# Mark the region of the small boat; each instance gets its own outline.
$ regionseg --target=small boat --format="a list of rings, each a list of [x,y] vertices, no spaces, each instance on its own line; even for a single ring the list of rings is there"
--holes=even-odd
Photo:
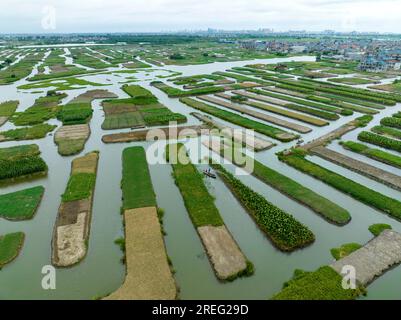
[[[205,175],[211,178],[216,179],[217,177],[216,175],[207,170],[205,170],[203,171],[204,175]]]

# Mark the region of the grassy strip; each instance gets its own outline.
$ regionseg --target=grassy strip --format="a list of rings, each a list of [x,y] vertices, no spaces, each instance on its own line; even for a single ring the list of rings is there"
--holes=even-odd
[[[0,148],[0,160],[16,160],[23,157],[30,156],[35,156],[40,154],[40,151],[38,145],[32,144],[30,145],[24,145],[5,148]]]
[[[24,111],[20,113],[17,113],[13,116],[12,121],[16,126],[27,126],[40,124],[48,120],[56,117],[58,112],[61,108],[57,105],[68,95],[65,94],[61,94],[50,91],[45,97],[41,97],[36,100],[33,106]]]
[[[391,117],[386,117],[382,119],[381,120],[381,125],[395,128],[400,129],[401,129],[401,118]]]
[[[0,195],[0,217],[10,220],[25,220],[32,219],[40,203],[44,193],[45,187],[39,186],[37,187],[31,188],[7,194]]]
[[[0,180],[6,180],[18,178],[36,174],[43,173],[47,172],[48,168],[46,164],[43,159],[38,156],[26,156],[28,157],[23,157],[16,160],[0,160]]]
[[[147,207],[153,207],[157,206],[156,199],[149,170],[145,151],[143,147],[131,147],[124,150],[122,155],[123,169],[123,175],[121,184],[123,195],[123,210]]]
[[[229,72],[215,72],[212,74],[219,75],[237,80],[239,82],[251,82],[256,83],[267,86],[270,85],[274,85],[274,83],[272,82],[259,79],[257,79],[241,75]]]
[[[291,155],[287,155],[279,154],[279,159],[283,162],[323,182],[365,204],[380,210],[397,219],[401,219],[401,202],[370,189],[365,186],[327,169],[305,159],[303,153],[294,151]]]
[[[384,230],[390,230],[393,228],[390,225],[386,224],[373,224],[368,228],[371,233],[376,237],[380,235]]]
[[[376,126],[372,128],[371,131],[375,133],[389,136],[394,138],[401,139],[401,130],[398,130],[390,127],[382,126]]]
[[[329,79],[330,82],[345,84],[354,85],[369,84],[373,82],[374,81],[362,78],[346,77],[344,78],[337,78]]]
[[[257,97],[249,96],[246,95],[243,97],[247,97],[255,100],[259,100],[265,103],[269,103],[278,105],[284,108],[297,111],[324,119],[329,120],[337,120],[340,118],[337,114],[311,108],[305,106],[292,103],[281,102],[273,100],[274,101],[266,101],[261,97]],[[245,103],[247,102],[242,102]]]
[[[384,93],[370,90],[351,87],[340,85],[331,84],[327,82],[323,83],[319,81],[315,81],[310,79],[302,79],[305,83],[312,83],[315,85],[322,86],[322,85],[329,88],[333,88],[351,94],[353,94],[359,98],[364,96],[377,99],[378,101],[371,101],[386,105],[386,103],[380,102],[380,100],[386,101],[390,105],[394,105],[394,102],[401,102],[401,95],[397,94]],[[364,98],[360,100],[365,100]]]
[[[315,239],[314,235],[306,226],[302,224],[291,215],[282,210],[266,200],[265,198],[248,187],[219,165],[212,165],[218,171],[219,175],[244,207],[251,215],[259,226],[279,249],[283,251],[292,251],[306,246],[312,243]]]
[[[14,260],[19,254],[21,250],[24,243],[25,238],[25,234],[21,232],[12,233],[0,236],[0,269],[6,265]]]
[[[369,148],[369,147],[363,144],[350,141],[342,142],[342,146],[346,149],[366,156],[370,158],[384,163],[396,167],[401,168],[401,157],[392,154],[378,149]]]
[[[401,141],[388,138],[384,136],[378,135],[370,132],[364,131],[358,135],[358,140],[382,147],[386,149],[394,150],[400,152],[401,152]]]
[[[291,102],[298,104],[303,105],[322,110],[332,112],[341,113],[341,109],[318,103],[293,97],[280,94],[274,93],[270,91],[266,91],[270,89],[268,88],[264,88],[264,90],[252,89],[247,90],[249,91],[258,94],[268,96],[274,98],[283,100]]]
[[[184,97],[197,95],[210,94],[220,92],[224,92],[225,88],[220,86],[206,87],[190,90],[185,91],[177,88],[172,87],[160,81],[155,81],[150,84],[167,94],[169,97],[174,98]]]
[[[272,127],[256,121],[249,119],[228,111],[223,110],[208,104],[189,98],[181,98],[179,101],[191,107],[196,109],[207,113],[224,120],[238,125],[242,127],[255,130],[257,132],[276,139],[282,141],[291,141],[297,138],[297,136],[293,135],[289,137],[280,137],[280,135],[285,135],[287,132],[278,128]]]
[[[87,139],[57,139],[56,143],[58,147],[58,153],[63,156],[68,156],[75,155],[81,152],[84,148]]]
[[[362,247],[360,244],[356,243],[347,243],[338,248],[334,248],[330,250],[331,253],[334,259],[339,260],[349,255],[353,252],[361,248]]]
[[[272,300],[355,300],[363,291],[362,287],[354,290],[343,289],[342,285],[343,277],[330,267],[328,266],[324,266],[313,272],[307,272],[300,270],[296,270],[292,279],[283,285],[284,287],[281,292],[273,296]]]
[[[30,127],[29,127],[14,129],[2,132],[0,132],[0,137],[2,136],[4,137],[3,141],[11,141],[16,140],[14,141],[27,140],[32,140],[44,138],[48,133],[53,131],[57,126],[53,125],[45,124],[41,124]]]
[[[13,115],[17,108],[19,104],[19,101],[7,101],[0,103],[0,117],[9,117]]]
[[[346,225],[351,219],[349,212],[325,198],[316,193],[293,180],[270,168],[255,160],[248,159],[248,163],[253,160],[254,166],[252,173],[251,174],[262,181],[267,184],[300,203],[308,207],[330,222],[339,225]],[[228,153],[222,151],[221,155],[226,157],[235,164],[242,166],[242,164],[235,163],[235,159],[243,159],[243,157],[235,156],[228,157]]]
[[[96,174],[90,173],[77,173],[71,175],[67,185],[66,191],[62,196],[62,201],[65,202],[78,201],[76,200],[88,199],[91,195],[93,191],[95,185],[96,179]]]
[[[194,226],[198,228],[199,227],[211,225],[212,226],[220,226],[224,225],[223,219],[215,205],[213,197],[209,193],[203,181],[203,176],[190,161],[186,153],[185,147],[181,144],[172,144],[167,146],[166,151],[166,157],[168,162],[172,163],[174,179],[182,195],[184,202]]]
[[[356,104],[367,107],[375,109],[383,110],[386,108],[382,105],[366,101],[350,98],[345,97],[332,94],[319,93],[319,96],[325,97],[330,99],[339,100],[346,102],[353,103],[351,104]]]

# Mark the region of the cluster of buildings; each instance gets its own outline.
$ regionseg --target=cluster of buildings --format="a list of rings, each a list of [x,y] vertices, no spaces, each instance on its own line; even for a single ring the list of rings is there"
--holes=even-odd
[[[401,49],[396,49],[394,50],[380,50],[372,52],[367,51],[361,60],[359,65],[359,69],[363,71],[374,72],[381,72],[393,70],[401,70]]]

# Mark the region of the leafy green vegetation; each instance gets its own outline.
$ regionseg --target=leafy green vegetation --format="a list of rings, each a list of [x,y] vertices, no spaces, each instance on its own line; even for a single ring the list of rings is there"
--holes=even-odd
[[[384,230],[390,230],[393,228],[390,225],[386,224],[373,224],[368,228],[371,233],[376,237],[380,235]]]
[[[25,234],[21,232],[11,233],[1,236],[0,237],[0,269],[6,265],[14,260],[19,254],[22,249],[24,242]]]
[[[61,101],[61,100],[67,96],[66,94],[61,94],[49,91],[45,97],[41,97],[36,100],[33,106],[29,108],[23,112],[17,113],[13,116],[12,121],[16,126],[24,126],[35,125],[40,124],[50,119],[55,118],[60,108],[58,105]]]
[[[274,98],[291,102],[301,105],[303,105],[322,110],[332,112],[341,113],[341,109],[327,105],[314,102],[297,98],[280,94],[277,94],[270,91],[265,91],[269,89],[270,88],[264,88],[264,90],[254,89],[249,89],[249,91],[258,94],[268,96]]]
[[[58,147],[58,153],[63,156],[69,156],[77,154],[81,152],[84,148],[87,139],[57,139],[56,143]]]
[[[371,80],[362,78],[350,77],[347,77],[343,78],[337,78],[329,79],[330,82],[340,83],[342,84],[357,85],[368,84],[374,82]]]
[[[190,161],[186,153],[185,147],[181,144],[171,144],[166,147],[166,159],[172,164],[173,170],[173,175],[176,183],[181,193],[188,212],[195,227],[199,227],[211,225],[214,226],[221,226],[224,224],[219,212],[214,203],[214,199],[209,193],[203,181],[203,177],[194,165]]]
[[[90,197],[93,191],[95,185],[96,179],[96,174],[90,173],[77,173],[71,175],[67,185],[66,191],[62,196],[62,202],[69,202],[79,200],[86,199]]]
[[[388,149],[394,150],[400,152],[401,152],[401,141],[397,140],[390,139],[390,138],[372,133],[371,132],[363,131],[358,136],[358,140],[372,144]]]
[[[7,194],[0,195],[0,217],[10,220],[23,220],[32,219],[40,203],[45,190],[41,185],[37,187],[31,188]]]
[[[37,52],[35,53],[29,53],[21,60],[18,63],[11,65],[6,69],[0,71],[0,85],[4,85],[8,84],[13,83],[30,75],[34,66],[44,58],[44,52]]]
[[[7,101],[0,103],[0,117],[9,117],[13,115],[17,108],[19,104],[19,101]]]
[[[81,89],[91,86],[99,87],[102,86],[109,86],[106,84],[102,84],[81,79],[72,77],[70,77],[59,79],[57,78],[61,77],[61,73],[59,76],[52,75],[48,75],[36,76],[35,78],[41,77],[41,79],[54,78],[58,79],[52,79],[33,83],[29,83],[19,86],[18,85],[18,89],[23,90],[42,89],[51,88],[57,91],[63,91]],[[64,75],[65,76],[72,75],[77,73],[72,72]],[[85,73],[90,73],[89,71],[85,71]]]
[[[344,148],[357,153],[362,154],[370,158],[387,164],[396,167],[401,168],[401,157],[381,150],[379,149],[375,149],[371,148],[366,145],[356,142],[348,141],[341,143]]]
[[[297,138],[295,135],[289,134],[285,131],[278,128],[274,127],[249,119],[228,111],[223,110],[208,104],[189,98],[181,98],[180,101],[185,104],[191,107],[196,109],[207,113],[229,122],[236,124],[242,127],[255,130],[257,132],[276,139],[282,141],[291,141]]]
[[[395,138],[400,139],[401,139],[401,130],[398,130],[394,128],[383,126],[376,126],[372,128],[371,131],[378,134],[384,135]]]
[[[331,253],[334,259],[339,260],[349,255],[353,252],[361,248],[362,247],[360,244],[356,243],[347,243],[338,248],[334,248],[330,250]]]
[[[391,117],[386,117],[382,119],[381,120],[381,125],[401,129],[401,118]]]
[[[251,174],[265,183],[269,185],[298,202],[310,208],[330,222],[340,225],[346,225],[351,219],[349,212],[325,198],[316,193],[293,180],[253,159],[248,159],[248,161],[253,161],[254,166]],[[242,166],[242,164],[236,163],[235,159],[242,159],[242,157],[236,156],[233,153],[230,158],[229,153],[224,152],[224,156],[237,165]],[[239,152],[239,151],[233,148],[233,152]]]
[[[283,290],[271,298],[274,300],[351,300],[355,299],[364,292],[363,288],[359,288],[354,290],[350,289],[343,289],[342,282],[343,277],[330,267],[328,266],[324,266],[313,272],[308,272],[297,270],[294,274],[293,279],[287,282],[284,286]]]
[[[124,150],[122,155],[123,167],[122,183],[121,183],[123,194],[123,207],[125,210],[145,207],[153,207],[157,206],[156,199],[146,157],[146,153],[143,147],[132,147]]]
[[[213,165],[214,169],[218,170],[219,175],[241,203],[251,215],[259,226],[279,249],[285,251],[292,251],[298,248],[304,247],[312,243],[315,239],[314,235],[306,226],[302,224],[291,215],[282,210],[266,200],[265,198],[248,187],[219,165]]]
[[[16,159],[10,160],[0,160],[0,180],[6,180],[28,176],[39,174],[43,174],[47,172],[48,168],[46,164],[43,159],[38,156],[27,156]]]
[[[216,86],[199,88],[185,91],[177,88],[172,87],[160,81],[155,81],[150,84],[167,94],[169,97],[174,98],[184,97],[198,95],[209,94],[214,93],[221,92],[225,91],[225,88],[220,86]]]
[[[32,144],[30,145],[26,145],[16,146],[5,148],[0,148],[0,160],[17,160],[20,158],[28,156],[36,156],[40,154],[40,151],[38,145]]]
[[[58,120],[62,121],[64,125],[68,125],[85,124],[89,122],[92,117],[93,111],[90,103],[70,103],[62,107],[61,111],[57,115]]]
[[[53,131],[57,126],[53,125],[45,124],[40,124],[34,126],[8,130],[9,131],[0,132],[0,140],[7,141],[11,141],[16,140],[14,141],[27,140],[32,140],[44,138],[48,133]],[[1,139],[3,135],[4,139]]]
[[[285,163],[301,171],[310,175],[359,201],[384,212],[394,218],[401,220],[401,202],[397,200],[384,195],[356,182],[336,173],[305,159],[302,155],[294,153],[290,155],[279,154],[279,159]]]

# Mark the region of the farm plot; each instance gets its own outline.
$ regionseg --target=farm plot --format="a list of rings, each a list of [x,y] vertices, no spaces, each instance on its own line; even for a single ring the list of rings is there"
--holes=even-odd
[[[0,103],[0,127],[5,124],[14,113],[16,110],[19,104],[19,101],[8,101]]]
[[[312,129],[304,126],[293,123],[256,111],[240,106],[236,104],[212,97],[206,96],[199,96],[198,98],[204,101],[216,104],[232,110],[234,110],[243,114],[249,115],[255,118],[269,122],[273,124],[281,126],[285,128],[288,128],[301,133],[308,133],[312,131]],[[231,96],[223,94],[219,94],[218,97],[229,99]]]
[[[211,117],[203,115],[199,113],[193,112],[192,115],[200,120],[212,128],[216,128],[220,131],[220,135],[228,138],[233,141],[237,143],[241,143],[249,149],[257,152],[269,149],[275,145],[272,142],[262,139],[254,135],[247,134],[246,132],[239,132],[235,129],[212,119]]]
[[[329,185],[342,192],[367,205],[375,208],[383,212],[396,219],[401,220],[401,203],[397,200],[384,195],[356,182],[336,173],[305,159],[305,152],[303,151],[294,150],[289,154],[285,154],[281,153],[279,156],[279,160],[295,168],[300,171],[310,175],[315,178]]]
[[[298,136],[275,127],[269,126],[260,122],[255,121],[251,119],[243,117],[237,114],[227,111],[218,108],[208,104],[203,103],[199,101],[189,98],[181,98],[180,101],[188,106],[209,114],[216,117],[248,129],[252,129],[259,133],[260,133],[278,140],[287,142],[294,140],[298,138]]]
[[[83,157],[73,160],[72,164],[71,175],[66,188],[65,192],[62,197],[62,201],[59,209],[52,240],[52,264],[57,267],[68,267],[78,263],[84,259],[88,248],[88,244],[91,221],[93,197],[95,185],[99,155],[97,152],[91,152]]]
[[[46,175],[48,168],[45,162],[39,155],[39,150],[37,146],[23,146],[19,147],[13,147],[0,149],[0,182],[4,183],[15,182],[25,179],[39,177]]]
[[[312,154],[316,155],[322,158],[351,170],[375,180],[397,190],[401,190],[401,177],[392,173],[378,168],[369,164],[352,158],[337,152],[324,147],[317,147],[310,150]]]
[[[105,90],[92,90],[84,93],[77,97],[68,104],[63,106],[61,111],[58,114],[58,119],[64,123],[56,132],[55,137],[55,142],[58,146],[59,153],[64,156],[73,155],[82,151],[90,134],[90,129],[89,124],[93,112],[91,104],[94,99],[101,99],[116,98],[115,94]]]
[[[186,151],[182,144],[176,144],[167,146],[166,153],[167,160],[172,164],[174,178],[183,198],[189,215],[198,233],[208,255],[217,277],[221,280],[233,280],[239,276],[250,276],[253,272],[253,268],[250,262],[246,258],[224,224],[223,220],[219,212],[214,203],[214,200],[208,191],[204,184],[202,175],[198,171],[185,155]]]
[[[339,116],[336,114],[310,108],[300,105],[296,104],[288,103],[280,99],[274,98],[269,98],[265,96],[251,93],[247,92],[237,91],[233,91],[233,94],[237,94],[248,98],[276,105],[292,110],[297,111],[318,117],[323,119],[330,120],[338,120]]]
[[[124,142],[145,141],[155,141],[155,137],[158,140],[173,140],[185,138],[190,137],[196,137],[202,134],[203,129],[208,129],[208,126],[182,126],[178,127],[160,128],[155,131],[152,129],[135,131],[124,133],[120,133],[105,135],[101,138],[104,143],[120,143]]]
[[[213,165],[224,182],[252,217],[261,229],[271,240],[273,244],[283,251],[292,251],[310,245],[315,239],[314,235],[307,227],[303,225],[292,216],[269,202],[263,197],[248,187],[219,165]]]
[[[0,195],[0,217],[9,220],[16,221],[32,219],[35,214],[42,199],[44,192],[44,187],[40,186],[6,194]]]
[[[317,126],[325,126],[329,124],[328,122],[323,120],[304,115],[276,107],[263,103],[256,102],[248,100],[241,103],[256,108],[273,113],[287,117],[293,119],[310,124]],[[217,94],[217,96],[226,99],[231,100],[231,96],[226,94]]]
[[[6,265],[10,263],[17,258],[21,251],[24,243],[25,238],[25,234],[21,232],[17,232],[15,233],[11,233],[4,235],[0,235],[0,270]]]
[[[30,126],[34,125],[41,124],[46,121],[56,117],[61,107],[59,106],[60,102],[68,95],[54,92],[55,91],[49,91],[46,96],[36,99],[34,105],[24,111],[19,113],[15,113],[11,120],[16,126]]]
[[[9,141],[33,140],[44,138],[47,134],[53,131],[57,126],[53,125],[45,124],[41,124],[30,127],[28,127],[13,129],[6,131],[0,132],[0,142]]]
[[[351,141],[350,141],[340,143],[346,149],[363,155],[374,160],[376,160],[395,167],[401,168],[401,157],[378,149],[371,148],[367,145],[356,142]]]
[[[172,98],[176,98],[192,96],[222,92],[226,90],[224,87],[219,86],[203,87],[195,89],[189,90],[182,90],[168,85],[163,82],[159,81],[155,81],[150,84],[167,94],[168,96]]]
[[[351,219],[350,214],[344,209],[293,180],[289,178],[253,159],[248,159],[248,161],[253,161],[254,165],[253,171],[249,172],[258,179],[274,188],[294,200],[311,209],[318,214],[331,223],[339,225],[346,225]],[[209,143],[209,141],[205,141],[203,144],[210,149],[230,161],[239,166],[244,166],[240,163],[236,163],[235,159],[244,159],[244,156],[240,157],[234,155],[237,152],[241,152],[234,148],[231,154],[222,149],[222,147],[218,144]]]

